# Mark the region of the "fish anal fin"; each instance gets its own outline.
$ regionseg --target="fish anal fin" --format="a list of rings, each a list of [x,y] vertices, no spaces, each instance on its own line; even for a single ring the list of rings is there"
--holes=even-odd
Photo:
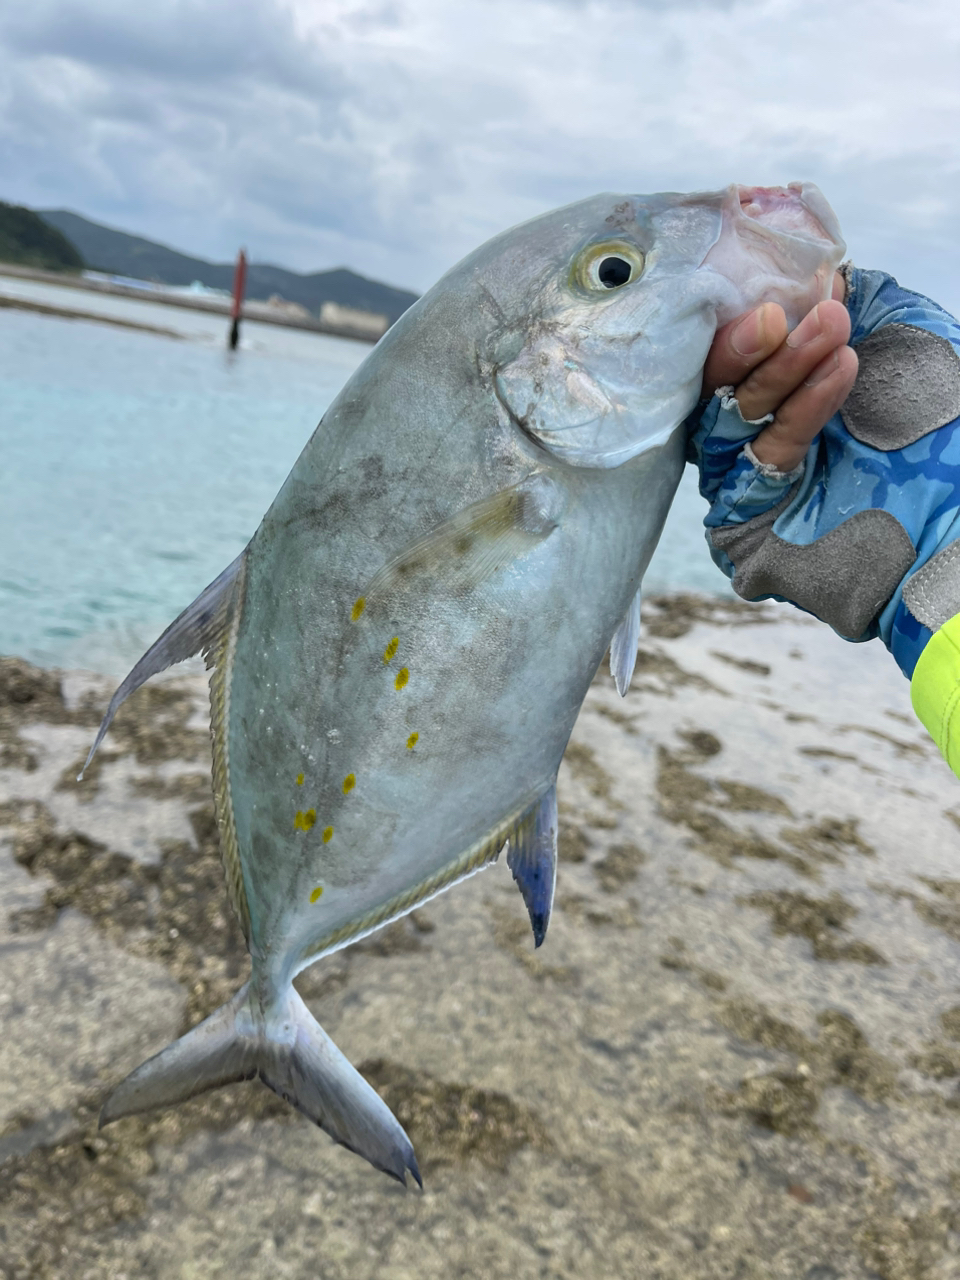
[[[550,918],[556,881],[557,863],[557,834],[558,828],[556,786],[555,782],[535,805],[530,808],[517,823],[510,837],[507,863],[519,888],[528,911],[534,936],[535,947],[539,947],[544,940]]]
[[[232,617],[245,557],[244,551],[184,610],[140,659],[114,693],[78,779],[82,779],[122,703],[152,676],[197,654],[202,654],[208,667],[214,665],[217,653]]]
[[[630,687],[636,662],[640,628],[641,608],[641,592],[638,590],[615,632],[610,645],[610,669],[620,696],[625,697]]]
[[[455,592],[472,590],[510,563],[532,550],[556,528],[562,510],[563,500],[557,485],[545,475],[534,474],[517,484],[472,504],[441,523],[385,565],[375,576],[364,593],[366,609],[403,588],[415,575],[428,574],[434,584]]]

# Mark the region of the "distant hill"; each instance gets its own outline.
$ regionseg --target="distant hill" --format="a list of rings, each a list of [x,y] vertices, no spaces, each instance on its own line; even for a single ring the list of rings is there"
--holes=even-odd
[[[80,271],[85,265],[80,253],[61,230],[50,224],[36,213],[24,207],[0,202],[0,261],[55,271]]]
[[[67,210],[42,210],[39,217],[75,244],[91,269],[179,286],[189,285],[197,279],[210,288],[232,289],[234,263],[214,263],[180,253],[164,245],[104,226]],[[326,301],[385,315],[392,324],[417,298],[416,294],[374,281],[343,268],[303,275],[275,266],[253,263],[248,268],[247,295],[254,299],[266,299],[276,293],[316,314]]]

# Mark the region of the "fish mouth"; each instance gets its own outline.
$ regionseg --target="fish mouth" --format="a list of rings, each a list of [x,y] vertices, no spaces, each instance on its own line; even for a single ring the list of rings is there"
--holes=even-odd
[[[836,215],[815,184],[794,182],[782,187],[732,185],[721,194],[720,208],[722,223],[719,237],[706,255],[701,266],[726,278],[735,288],[735,297],[720,304],[717,314],[719,325],[763,301],[774,300],[783,306],[790,330],[818,302],[830,297],[834,273],[846,250]]]
[[[741,186],[735,188],[740,213],[776,233],[805,240],[821,241],[828,245],[842,242],[839,223],[833,211],[817,187],[812,184],[795,182],[785,187]]]

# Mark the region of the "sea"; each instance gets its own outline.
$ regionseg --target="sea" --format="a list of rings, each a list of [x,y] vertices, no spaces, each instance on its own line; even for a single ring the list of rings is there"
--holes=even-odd
[[[0,277],[0,297],[31,305],[88,312],[92,318],[70,318],[0,305],[0,654],[17,655],[41,665],[123,674],[160,632],[246,544],[327,406],[372,348],[366,343],[246,321],[237,353],[227,351],[225,318],[144,301],[92,294],[56,285]],[[645,581],[646,590],[730,594],[707,552],[701,525],[705,507],[688,467]]]

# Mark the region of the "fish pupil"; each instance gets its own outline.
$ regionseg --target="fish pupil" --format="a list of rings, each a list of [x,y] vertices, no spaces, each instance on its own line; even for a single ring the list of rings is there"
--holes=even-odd
[[[601,261],[598,268],[598,279],[603,286],[609,289],[620,287],[629,281],[632,270],[631,264],[622,257],[608,256]]]

